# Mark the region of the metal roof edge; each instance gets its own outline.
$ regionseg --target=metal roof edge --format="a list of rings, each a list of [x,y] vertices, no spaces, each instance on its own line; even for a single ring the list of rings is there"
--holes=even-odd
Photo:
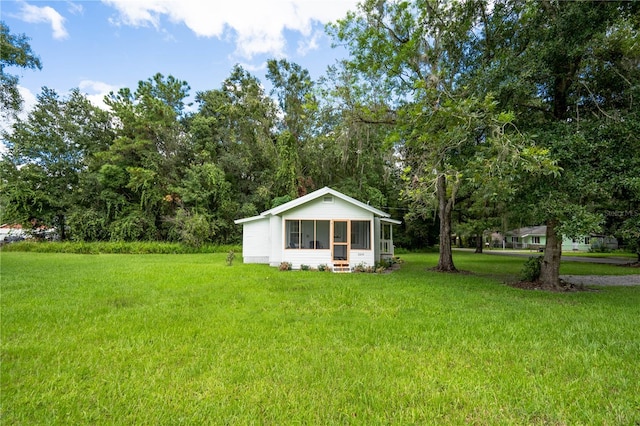
[[[364,209],[369,211],[374,214],[381,217],[390,217],[390,214],[380,210],[353,198],[331,188],[326,186],[320,189],[301,197],[262,213],[263,215],[267,213],[276,215],[304,204],[325,195],[329,194]]]

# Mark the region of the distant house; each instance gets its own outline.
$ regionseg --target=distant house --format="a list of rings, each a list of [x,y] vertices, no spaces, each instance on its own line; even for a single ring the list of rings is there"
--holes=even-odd
[[[21,224],[2,224],[0,227],[0,242],[9,242],[22,240],[28,236],[23,229]]]
[[[7,243],[25,240],[25,239],[46,240],[57,240],[59,237],[55,228],[51,228],[44,226],[35,226],[24,228],[20,223],[16,223],[12,224],[4,224],[0,225],[0,243]]]
[[[562,249],[564,251],[584,251],[604,249],[609,250],[615,250],[619,248],[617,239],[615,237],[598,234],[590,234],[577,239],[563,238]]]
[[[325,186],[324,188],[264,212],[257,216],[236,220],[234,223],[243,225],[243,258],[245,263],[263,263],[278,267],[283,262],[291,263],[293,269],[298,269],[303,265],[314,267],[325,265],[337,272],[349,272],[357,265],[373,266],[383,259],[393,257],[394,251],[392,225],[402,223],[390,218],[389,214]]]
[[[507,248],[526,249],[532,249],[534,250],[544,248],[546,241],[546,225],[527,227],[512,230],[505,233],[505,244]],[[576,239],[571,239],[563,236],[562,251],[588,251],[603,248],[612,250],[618,248],[618,243],[616,238],[598,234],[589,234]]]
[[[546,243],[546,226],[534,226],[530,227],[526,227],[513,230],[506,232],[505,236],[506,246],[508,248],[523,249],[538,249],[544,247]]]

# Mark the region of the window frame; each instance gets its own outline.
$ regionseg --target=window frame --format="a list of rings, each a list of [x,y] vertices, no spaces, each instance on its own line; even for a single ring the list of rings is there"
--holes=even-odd
[[[372,221],[367,219],[363,220],[359,219],[350,220],[350,243],[349,245],[351,250],[366,251],[370,251],[372,248]],[[357,240],[354,244],[354,237],[358,239],[364,236],[365,240],[366,247],[357,247],[363,244]],[[361,230],[357,224],[363,224],[365,223],[367,224],[366,228],[368,229],[368,233],[362,232],[364,228]],[[364,235],[367,234],[368,236]]]
[[[284,242],[285,250],[330,250],[330,231],[331,221],[329,220],[317,219],[284,219],[284,232],[285,238]],[[305,244],[305,238],[302,237],[305,230],[304,222],[312,222],[313,234],[310,240],[306,241],[309,244]],[[322,230],[325,234],[326,241],[318,240],[318,222],[327,222],[327,226]],[[291,228],[293,223],[296,223],[297,232],[291,232]],[[292,242],[291,236],[297,233],[297,242]],[[307,247],[313,243],[313,247]]]

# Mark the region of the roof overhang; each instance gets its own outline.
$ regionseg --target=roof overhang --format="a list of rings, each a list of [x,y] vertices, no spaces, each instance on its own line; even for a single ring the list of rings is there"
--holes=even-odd
[[[357,206],[372,213],[377,216],[382,217],[391,217],[388,213],[382,211],[328,187],[325,187],[318,190],[269,210],[262,213],[262,215],[272,214],[277,215],[297,207],[326,195],[331,195],[342,200]]]
[[[268,218],[266,217],[268,216],[258,215],[260,216],[256,216],[245,218],[239,219],[234,221],[235,224],[242,224],[256,221],[264,219]]]
[[[403,222],[401,221],[389,218],[380,218],[380,222],[384,223],[388,223],[392,224],[399,225]]]
[[[390,218],[390,214],[380,210],[339,192],[328,187],[323,188],[271,209],[264,211],[260,215],[247,218],[238,219],[233,222],[236,224],[241,224],[253,222],[273,216],[279,215],[285,212],[317,199],[326,195],[330,195],[358,207],[371,213],[375,216],[388,223],[397,224],[401,224],[401,222]]]

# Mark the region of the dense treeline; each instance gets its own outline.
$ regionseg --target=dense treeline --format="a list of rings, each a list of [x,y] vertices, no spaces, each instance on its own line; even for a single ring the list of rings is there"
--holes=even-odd
[[[3,135],[8,152],[2,160],[4,220],[57,227],[63,239],[85,241],[129,241],[152,240],[178,241],[193,245],[208,243],[229,244],[239,242],[241,229],[232,222],[236,219],[250,216],[323,186],[330,186],[380,208],[398,211],[399,176],[392,149],[384,146],[385,129],[348,119],[349,112],[319,100],[323,89],[311,80],[307,71],[284,60],[269,62],[269,78],[274,89],[271,94],[265,93],[261,81],[237,65],[220,88],[196,93],[194,113],[185,105],[191,92],[187,82],[159,74],[139,83],[136,89],[123,88],[105,99],[109,112],[95,107],[77,89],[64,97],[44,87],[33,110],[24,121],[16,117],[11,133]]]
[[[62,237],[88,241],[166,240],[193,244],[238,242],[240,234],[232,220],[252,215],[320,187],[329,186],[389,212],[405,222],[399,243],[407,246],[440,243],[439,271],[455,271],[449,235],[481,236],[483,232],[536,224],[548,225],[542,279],[550,285],[558,285],[561,235],[577,238],[588,233],[607,233],[640,251],[640,3],[483,0],[456,2],[429,0],[397,1],[368,0],[327,29],[335,41],[348,49],[349,58],[329,68],[321,79],[313,82],[306,69],[285,60],[269,60],[266,76],[273,90],[266,94],[260,81],[238,65],[219,88],[196,93],[194,105],[185,105],[191,94],[187,82],[159,74],[107,97],[108,112],[92,106],[77,89],[64,98],[44,87],[35,109],[2,137],[8,149],[2,161],[2,206],[5,220],[35,221],[69,231]],[[12,37],[3,25],[3,42],[24,51],[20,62],[3,56],[2,63],[34,68],[41,66],[22,37]],[[7,108],[15,104],[15,79],[3,76],[3,98]]]

